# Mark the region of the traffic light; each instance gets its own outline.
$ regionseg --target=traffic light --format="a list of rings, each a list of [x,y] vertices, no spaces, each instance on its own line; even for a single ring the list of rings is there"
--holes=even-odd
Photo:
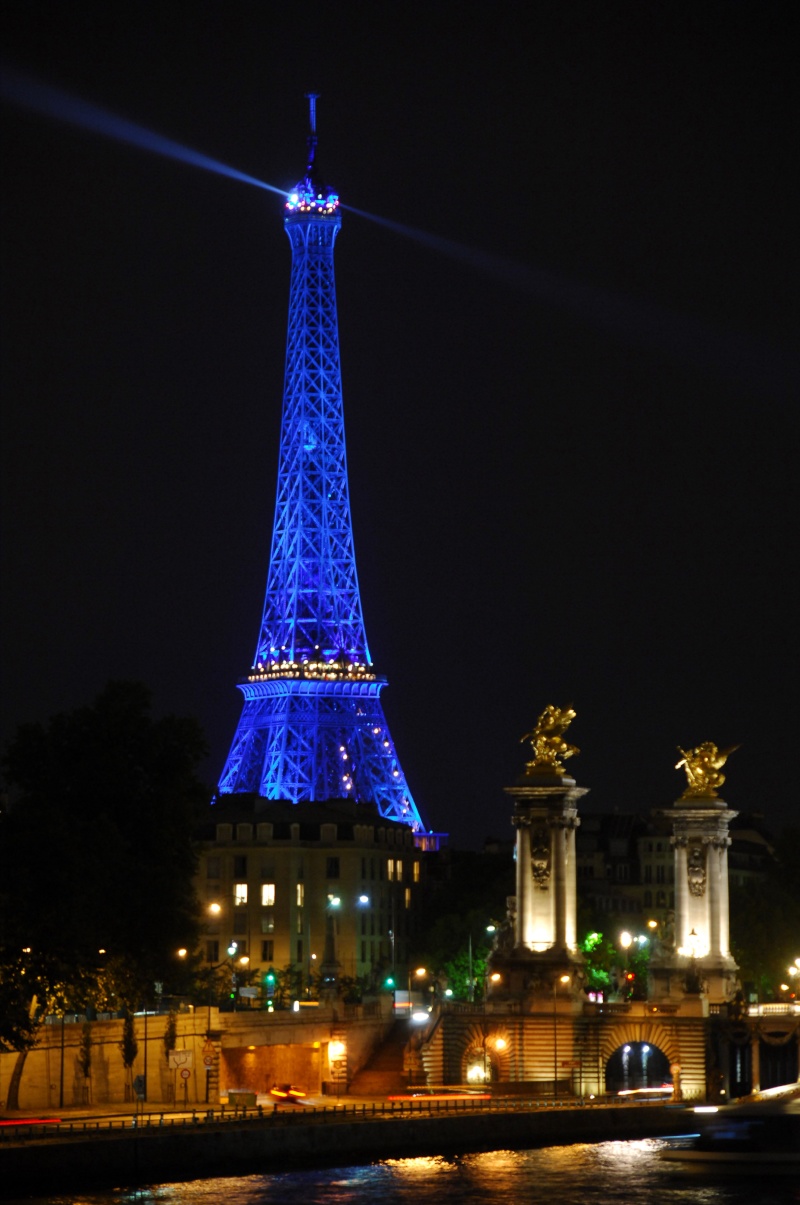
[[[384,987],[389,990],[393,990],[395,986],[395,981],[393,977],[389,976],[384,980]]]
[[[275,975],[271,970],[264,975],[264,981],[266,986],[267,1004],[269,1009],[273,1008],[276,979]]]

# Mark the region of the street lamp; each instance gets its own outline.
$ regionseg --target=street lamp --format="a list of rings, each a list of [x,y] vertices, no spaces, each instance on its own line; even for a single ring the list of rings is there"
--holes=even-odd
[[[557,1099],[558,1091],[558,1052],[557,1029],[557,989],[559,983],[563,985],[569,984],[571,975],[563,974],[558,979],[553,979],[553,1025],[554,1047],[554,1095]]]

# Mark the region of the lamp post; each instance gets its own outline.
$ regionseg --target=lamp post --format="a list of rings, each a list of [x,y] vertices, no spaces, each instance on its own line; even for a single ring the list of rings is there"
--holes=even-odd
[[[408,974],[408,1015],[411,1016],[412,1008],[412,1002],[411,998],[412,992],[412,973],[409,967]],[[419,966],[413,971],[413,978],[420,981],[426,978],[428,973],[427,968]]]
[[[558,984],[567,985],[570,981],[570,976],[567,974],[562,974],[559,978],[553,980],[553,1026],[554,1048],[554,1098],[558,1096],[558,1056],[557,1025],[557,992]]]

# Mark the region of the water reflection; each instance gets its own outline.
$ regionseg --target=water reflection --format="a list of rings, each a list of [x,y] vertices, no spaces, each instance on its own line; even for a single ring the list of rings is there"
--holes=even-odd
[[[530,1203],[557,1201],[559,1205],[589,1205],[593,1202],[624,1202],[634,1205],[754,1205],[784,1205],[800,1201],[795,1184],[788,1180],[722,1180],[717,1183],[678,1174],[658,1157],[664,1140],[638,1140],[573,1145],[525,1151],[504,1150],[450,1157],[439,1156],[392,1160],[363,1166],[197,1181],[100,1194],[67,1195],[26,1205],[264,1205],[473,1205],[505,1205],[514,1199]]]

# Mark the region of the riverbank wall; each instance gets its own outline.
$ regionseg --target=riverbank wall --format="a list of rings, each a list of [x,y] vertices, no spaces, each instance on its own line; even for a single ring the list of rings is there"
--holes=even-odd
[[[222,1176],[267,1174],[312,1166],[346,1166],[384,1159],[432,1155],[452,1155],[483,1150],[520,1148],[660,1136],[690,1132],[696,1124],[692,1112],[666,1105],[566,1109],[516,1109],[428,1116],[422,1114],[384,1115],[325,1114],[315,1117],[284,1112],[235,1122],[197,1121],[178,1128],[155,1125],[31,1139],[3,1145],[0,1199],[113,1186],[142,1187],[146,1185]]]

